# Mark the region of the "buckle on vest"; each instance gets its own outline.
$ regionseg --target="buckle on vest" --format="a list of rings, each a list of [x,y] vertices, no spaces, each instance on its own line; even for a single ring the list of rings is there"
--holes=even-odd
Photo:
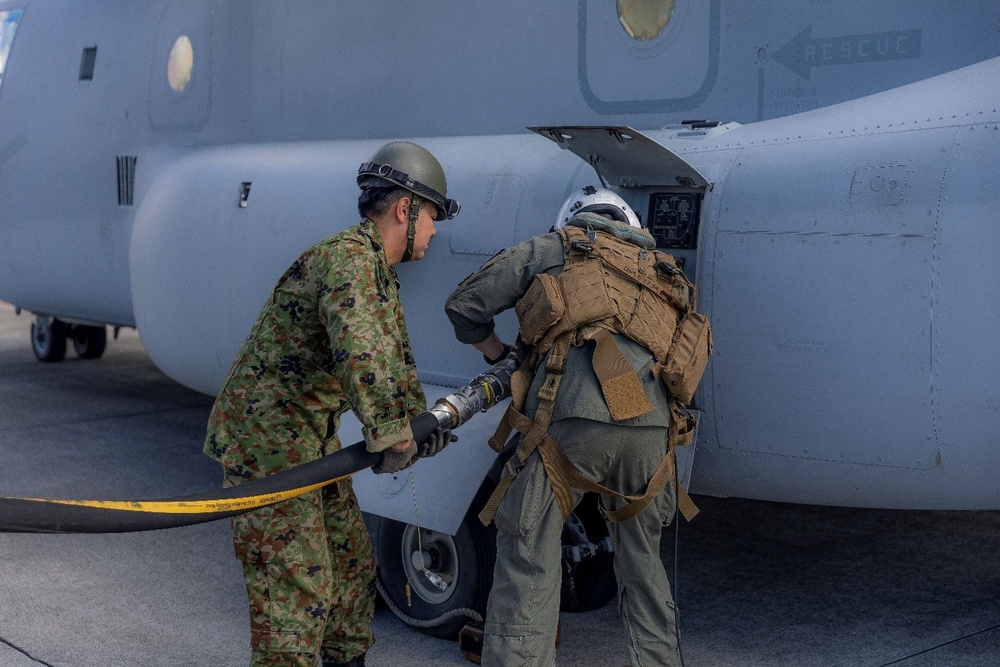
[[[521,461],[515,452],[504,465],[505,473],[512,481],[526,465],[526,461]]]
[[[572,249],[589,254],[593,253],[594,249],[592,245],[588,243],[581,241],[575,241],[570,244]]]
[[[548,375],[539,390],[537,395],[540,401],[551,402],[555,400],[558,392],[558,378],[552,375]],[[558,374],[562,374],[560,370]]]

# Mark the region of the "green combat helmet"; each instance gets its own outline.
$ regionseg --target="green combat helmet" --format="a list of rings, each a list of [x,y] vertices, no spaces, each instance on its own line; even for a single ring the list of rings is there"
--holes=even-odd
[[[447,185],[444,171],[438,160],[426,149],[412,142],[398,141],[386,144],[377,150],[370,159],[359,167],[357,182],[362,190],[372,187],[400,186],[415,193],[409,212],[408,243],[402,261],[409,261],[412,255],[416,221],[422,201],[427,200],[435,204],[437,208],[436,222],[455,217],[460,209],[460,203],[446,197]]]

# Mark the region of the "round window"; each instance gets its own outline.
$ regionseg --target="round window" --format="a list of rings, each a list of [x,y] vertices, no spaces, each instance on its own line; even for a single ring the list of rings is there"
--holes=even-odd
[[[194,60],[193,46],[189,38],[184,34],[176,39],[170,52],[167,67],[167,77],[170,87],[177,93],[183,92],[189,83],[192,75]]]
[[[617,11],[620,22],[624,30],[632,39],[642,42],[653,39],[660,35],[670,22],[673,14],[675,0],[617,0]]]

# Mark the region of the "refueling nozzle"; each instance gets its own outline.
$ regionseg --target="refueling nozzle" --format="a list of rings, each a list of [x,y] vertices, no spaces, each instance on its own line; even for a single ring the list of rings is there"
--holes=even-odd
[[[437,400],[429,412],[433,414],[442,428],[454,429],[467,421],[478,412],[484,412],[510,396],[510,384],[512,375],[517,369],[517,362],[513,353],[455,392]]]

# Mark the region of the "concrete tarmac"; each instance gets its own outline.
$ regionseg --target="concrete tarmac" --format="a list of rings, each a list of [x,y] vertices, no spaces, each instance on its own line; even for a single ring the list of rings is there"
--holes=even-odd
[[[831,508],[700,497],[701,515],[692,523],[664,532],[663,559],[673,580],[676,535],[676,579],[684,656],[687,667],[986,666],[1000,665],[1000,512],[913,512]],[[185,528],[119,535],[0,535],[0,667],[238,667],[248,664],[248,619],[242,577],[230,545],[228,521]],[[11,305],[0,304],[0,495],[54,498],[150,498],[178,496],[217,488],[221,479],[216,464],[200,454],[211,399],[177,385],[152,366],[135,331],[125,330],[99,361],[83,361],[70,350],[64,363],[44,364],[35,361],[29,345],[30,316],[15,317]],[[562,615],[559,666],[616,666],[628,662],[614,603],[596,612]],[[469,665],[454,642],[427,637],[407,628],[386,609],[378,610],[375,625],[378,642],[369,655],[369,666]]]

